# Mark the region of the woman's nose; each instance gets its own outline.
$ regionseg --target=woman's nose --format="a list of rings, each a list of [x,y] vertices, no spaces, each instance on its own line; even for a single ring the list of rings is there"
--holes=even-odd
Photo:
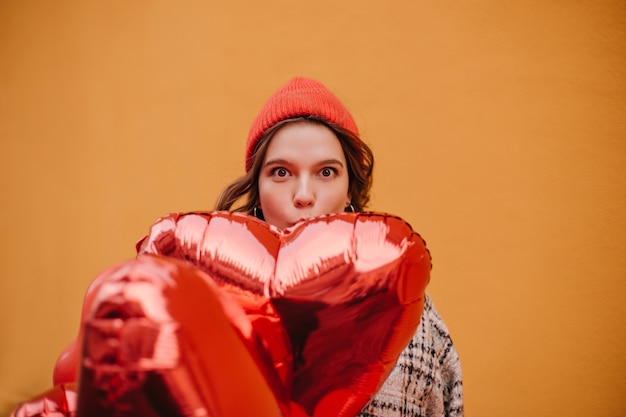
[[[305,207],[312,206],[315,200],[314,192],[313,191],[311,185],[308,180],[304,179],[299,181],[297,189],[294,196],[294,206],[300,208]]]

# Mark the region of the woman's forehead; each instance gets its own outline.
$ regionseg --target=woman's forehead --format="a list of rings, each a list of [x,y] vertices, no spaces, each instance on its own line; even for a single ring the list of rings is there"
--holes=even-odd
[[[264,160],[264,164],[272,160],[294,162],[315,162],[336,160],[345,165],[345,157],[339,140],[331,129],[323,125],[314,123],[293,123],[285,126],[275,133],[269,144],[267,150]]]

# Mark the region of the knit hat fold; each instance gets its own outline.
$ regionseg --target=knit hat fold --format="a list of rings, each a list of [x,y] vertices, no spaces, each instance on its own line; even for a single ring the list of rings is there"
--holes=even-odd
[[[359,136],[358,129],[351,115],[336,96],[317,80],[297,76],[278,89],[264,105],[252,124],[248,137],[246,147],[246,171],[250,171],[252,164],[252,158],[261,137],[269,128],[282,121],[290,118],[311,116],[318,117],[346,129]]]

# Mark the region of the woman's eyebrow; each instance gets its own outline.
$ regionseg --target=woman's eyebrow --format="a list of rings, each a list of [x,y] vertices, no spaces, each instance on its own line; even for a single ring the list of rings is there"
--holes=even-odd
[[[274,158],[276,159],[271,159],[266,161],[263,165],[265,168],[265,166],[274,165],[288,165],[290,164],[288,160],[280,158]]]
[[[328,159],[320,161],[315,165],[340,165],[338,166],[344,167],[344,165],[340,160],[336,159],[332,158],[334,159]]]

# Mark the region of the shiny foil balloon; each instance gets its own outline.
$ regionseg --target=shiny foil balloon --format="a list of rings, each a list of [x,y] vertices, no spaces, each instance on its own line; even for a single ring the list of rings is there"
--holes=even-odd
[[[156,223],[148,236],[138,243],[139,254],[157,254],[189,261],[203,271],[243,307],[257,333],[270,353],[277,373],[288,389],[291,400],[291,414],[312,416],[354,416],[363,408],[380,387],[391,371],[399,355],[409,342],[419,323],[431,267],[430,256],[423,240],[401,219],[391,215],[371,213],[339,213],[309,219],[283,231],[247,215],[223,212],[167,215]],[[221,359],[225,362],[233,361],[227,354]],[[244,399],[248,390],[242,389],[241,395]]]
[[[188,263],[174,259],[151,255],[141,255],[135,260],[124,262],[108,269],[95,279],[86,296],[81,321],[81,331],[76,342],[68,347],[58,362],[55,376],[71,377],[69,358],[78,357],[78,389],[74,407],[78,417],[158,417],[215,417],[248,416],[280,417],[289,414],[289,399],[285,386],[278,380],[270,354],[266,351],[241,306],[199,269]],[[81,348],[79,355],[71,349]]]
[[[50,417],[54,416],[75,417],[77,398],[75,384],[59,384],[42,394],[30,400],[19,405],[12,413],[9,417]]]
[[[370,213],[341,213],[310,219],[282,232],[263,222],[241,214],[219,212],[170,215],[158,221],[138,246],[138,259],[109,268],[94,280],[85,297],[79,337],[60,355],[53,376],[57,384],[73,382],[80,373],[79,416],[105,415],[184,416],[278,415],[288,416],[355,416],[380,387],[418,325],[430,269],[430,257],[421,238],[399,217]],[[27,404],[36,408],[51,400],[44,396]],[[188,260],[185,265],[173,258]]]

